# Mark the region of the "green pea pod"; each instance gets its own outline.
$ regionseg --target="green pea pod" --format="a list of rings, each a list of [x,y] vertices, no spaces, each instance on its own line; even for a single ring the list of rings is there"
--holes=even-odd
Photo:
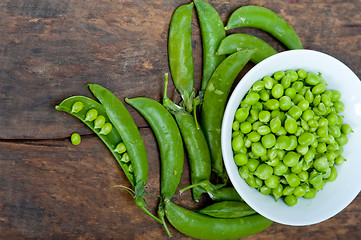
[[[269,227],[273,222],[258,214],[237,218],[228,219],[222,218],[216,218],[204,215],[188,210],[177,205],[168,200],[169,201],[165,201],[165,209],[166,217],[173,226],[175,228],[182,233],[193,238],[209,240],[215,239],[219,240],[228,239],[236,239],[251,235],[262,231]]]
[[[153,99],[142,97],[130,99],[125,98],[125,101],[141,113],[150,125],[156,137],[160,151],[161,165],[161,196],[165,199],[171,199],[175,193],[179,184],[183,169],[184,153],[182,137],[176,122],[172,116],[164,106]]]
[[[244,6],[239,8],[232,13],[224,30],[228,30],[239,27],[251,27],[260,29],[269,33],[283,43],[287,48],[292,49],[302,49],[303,46],[297,34],[293,28],[282,18],[277,14],[269,9],[262,7],[249,5],[251,6]]]
[[[219,15],[215,9],[208,3],[202,0],[194,0],[196,8],[200,26],[202,36],[203,54],[203,70],[201,88],[201,94],[206,90],[206,86],[214,71],[217,67],[225,58],[226,56],[216,55],[216,51],[221,41],[226,35],[223,23]]]
[[[221,42],[218,49],[216,54],[219,55],[231,54],[237,51],[248,50],[256,50],[254,54],[251,58],[250,61],[256,64],[269,57],[277,53],[277,51],[272,47],[264,41],[257,37],[251,35],[238,33],[240,34],[232,34],[224,38]]]
[[[172,17],[170,24],[168,46],[169,62],[172,79],[176,88],[180,94],[183,100],[183,102],[188,112],[192,111],[192,107],[194,95],[194,70],[192,50],[192,41],[191,37],[192,33],[191,29],[193,12],[193,3],[183,5],[177,8]]]
[[[100,134],[101,129],[94,129],[94,121],[86,121],[86,114],[89,110],[93,109],[97,110],[98,114],[104,116],[106,122],[110,122],[110,121],[103,106],[97,102],[92,99],[86,97],[80,96],[74,96],[64,100],[58,105],[54,108],[57,110],[66,112],[76,117],[80,120],[92,130],[103,142],[108,148],[115,158],[123,170],[128,179],[133,186],[135,185],[134,178],[132,174],[128,170],[128,164],[121,161],[122,155],[114,151],[118,143],[122,142],[122,139],[116,129],[112,127],[112,131],[106,135]],[[83,108],[78,112],[73,112],[72,109],[73,104],[77,102],[81,102],[83,104]]]
[[[211,154],[212,168],[215,173],[222,178],[226,178],[226,174],[223,167],[221,148],[221,124],[228,96],[234,81],[239,73],[255,52],[254,50],[246,50],[237,52],[227,57],[217,68],[210,79],[205,92],[203,104],[201,112],[201,126],[208,143]]]
[[[168,78],[166,74],[165,80],[163,104],[174,116],[181,132],[188,154],[188,158],[190,162],[191,181],[193,185],[198,182],[209,179],[211,175],[211,162],[210,155],[208,147],[206,140],[202,131],[198,126],[198,124],[193,116],[182,108],[178,106],[170,100],[167,96],[167,88]],[[204,191],[201,187],[195,187],[192,189],[193,193],[193,198],[196,202],[200,196]]]
[[[244,202],[234,201],[221,201],[223,202],[218,202],[208,206],[204,208],[197,211],[196,212],[213,217],[220,218],[238,218],[251,215],[256,213],[249,205]]]
[[[98,114],[103,116],[106,122],[114,124],[109,114],[112,111],[95,101],[89,98],[81,96],[75,96],[66,99],[56,106],[56,110],[64,111],[78,118],[92,130],[93,130],[109,149],[121,167],[130,182],[135,189],[134,190],[121,186],[121,187],[125,189],[132,195],[135,200],[136,205],[140,208],[147,214],[151,217],[158,222],[163,224],[163,222],[150,213],[146,206],[146,203],[143,197],[146,192],[144,189],[146,183],[146,179],[143,175],[148,172],[148,167],[147,163],[142,165],[143,168],[141,172],[143,174],[140,176],[136,175],[140,171],[136,172],[134,170],[134,176],[129,170],[129,166],[131,166],[122,160],[122,155],[116,152],[116,148],[117,144],[121,143],[123,139],[125,145],[125,138],[122,138],[118,131],[118,128],[112,128],[110,132],[107,135],[101,134],[101,129],[94,129],[94,121],[86,121],[86,114],[89,110],[93,109],[97,110]],[[134,152],[133,146],[128,144],[127,147],[127,153],[130,157],[130,161],[133,167],[137,165],[133,157],[134,156],[129,153]],[[76,112],[72,111],[72,105],[77,102],[82,102],[82,109]],[[134,133],[130,132],[128,133],[131,135]],[[122,114],[126,114],[122,110]],[[139,133],[137,128],[135,131]]]

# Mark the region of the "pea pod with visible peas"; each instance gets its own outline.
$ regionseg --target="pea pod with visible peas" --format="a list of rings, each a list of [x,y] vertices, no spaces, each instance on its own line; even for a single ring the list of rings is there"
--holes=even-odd
[[[226,35],[224,28],[223,23],[219,15],[215,9],[208,3],[202,0],[194,0],[200,25],[202,37],[203,55],[203,72],[202,77],[201,90],[200,94],[202,98],[207,86],[208,82],[217,66],[225,59],[225,56],[217,55],[216,54],[217,49],[221,41]]]
[[[123,139],[117,130],[113,128],[106,134],[102,134],[101,126],[96,127],[96,121],[87,121],[86,118],[87,112],[96,110],[98,117],[101,116],[104,120],[103,125],[106,123],[113,124],[108,115],[107,111],[104,106],[89,98],[81,96],[73,96],[64,100],[54,108],[57,110],[66,112],[76,117],[86,125],[99,137],[108,148],[113,155],[125,174],[132,186],[135,187],[135,192],[126,188],[132,194],[135,199],[136,205],[142,209],[146,213],[158,222],[163,223],[152,214],[149,211],[146,207],[146,203],[143,197],[146,192],[140,187],[145,185],[146,178],[142,176],[141,181],[135,179],[139,179],[138,172],[131,173],[129,169],[134,163],[133,159],[130,159],[126,148],[124,147],[120,150],[119,146],[124,145]],[[149,169],[146,162],[142,167],[144,168],[142,172],[147,173]],[[128,147],[132,149],[132,146]]]
[[[172,17],[170,25],[169,34],[168,47],[169,63],[172,79],[176,88],[182,97],[183,103],[187,110],[187,111],[191,112],[193,107],[194,89],[194,69],[192,51],[191,28],[193,12],[193,3],[183,5],[177,8]]]
[[[192,185],[201,181],[209,179],[211,175],[211,162],[209,150],[206,140],[202,131],[198,126],[198,124],[193,116],[185,110],[174,103],[167,97],[167,90],[168,76],[166,73],[165,78],[164,92],[163,101],[163,105],[167,108],[169,112],[173,114],[179,127],[186,148],[188,153],[188,157],[190,164],[191,179]],[[196,187],[192,189],[193,193],[193,198],[196,202],[200,196],[204,191],[201,187]]]
[[[169,200],[165,200],[165,212],[168,220],[177,230],[191,237],[199,239],[216,239],[220,240],[225,239],[237,239],[257,233],[264,230],[269,227],[273,222],[258,214],[237,218],[217,218],[204,215],[181,207],[173,203]]]
[[[254,53],[254,50],[246,50],[237,52],[229,56],[217,67],[209,81],[205,92],[203,104],[201,112],[201,126],[208,143],[211,154],[212,166],[213,171],[219,176],[224,179],[227,177],[223,167],[221,148],[221,123],[227,99],[232,85],[237,76]]]
[[[216,54],[219,55],[231,54],[237,51],[246,50],[256,50],[254,54],[251,58],[250,61],[256,64],[269,57],[277,53],[277,51],[272,47],[264,41],[256,37],[251,35],[238,33],[239,34],[232,34],[224,38],[221,42],[219,46]]]
[[[229,30],[234,28],[243,27],[252,27],[260,29],[266,31],[272,35],[285,45],[288,49],[302,49],[303,46],[297,34],[293,28],[282,18],[277,14],[271,10],[263,7],[257,6],[243,6],[234,11],[231,15],[225,28],[225,30]]]

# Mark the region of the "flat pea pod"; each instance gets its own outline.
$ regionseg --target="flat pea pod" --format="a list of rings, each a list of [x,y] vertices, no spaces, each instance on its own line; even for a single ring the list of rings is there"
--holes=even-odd
[[[175,228],[182,233],[191,237],[199,239],[205,239],[209,240],[214,239],[220,240],[225,239],[237,239],[257,233],[264,230],[269,227],[273,222],[258,214],[255,214],[239,218],[228,219],[220,218],[216,218],[204,215],[188,210],[177,205],[168,200],[165,203],[165,207],[166,217],[173,226]]]
[[[115,151],[114,151],[118,143],[122,142],[122,139],[118,132],[113,128],[109,134],[105,135],[100,134],[100,130],[94,128],[94,122],[85,121],[86,117],[86,113],[91,109],[97,109],[98,113],[104,116],[106,122],[110,122],[110,121],[103,106],[97,102],[92,99],[86,97],[80,96],[74,96],[68,98],[64,100],[58,105],[54,108],[57,110],[66,112],[76,117],[80,120],[92,130],[103,142],[108,148],[115,158],[119,165],[120,165],[131,184],[134,186],[135,184],[133,175],[128,171],[126,164],[121,161],[122,156]],[[77,102],[82,102],[82,110],[77,112],[72,111],[72,105]]]
[[[197,212],[206,215],[218,218],[238,218],[254,214],[256,213],[249,205],[244,202],[234,201],[224,201],[220,202],[217,202],[205,207],[205,208],[195,211]]]
[[[179,184],[183,168],[184,156],[183,141],[178,127],[173,117],[163,105],[152,99],[144,97],[130,99],[126,98],[125,101],[139,112],[147,121],[150,125],[156,137],[160,153],[161,163],[161,196],[164,198],[171,199],[175,193]]]
[[[192,51],[192,43],[191,36],[192,32],[191,28],[193,12],[193,3],[192,3],[178,7],[173,14],[170,25],[168,44],[168,51],[169,63],[172,79],[176,88],[180,94],[188,111],[192,110],[194,90],[194,69]]]
[[[277,51],[267,43],[259,38],[251,35],[246,34],[236,33],[237,34],[232,34],[224,38],[221,42],[219,46],[216,54],[219,55],[231,54],[237,51],[244,50],[251,50],[255,49],[256,50],[254,54],[251,58],[250,61],[256,64],[269,57],[277,53]]]
[[[232,13],[225,28],[227,30],[239,27],[252,27],[260,29],[269,33],[272,35],[285,45],[288,49],[302,49],[303,46],[297,34],[293,28],[281,17],[277,14],[271,10],[263,7],[250,5],[248,6],[244,6],[239,8]]]
[[[217,55],[216,54],[217,49],[221,41],[226,35],[223,23],[219,15],[215,9],[208,3],[202,0],[193,0],[196,8],[200,26],[202,36],[203,58],[203,68],[201,88],[201,92],[205,92],[208,82],[217,66],[225,59],[225,56]]]
[[[232,85],[237,76],[254,53],[254,50],[246,50],[237,52],[229,56],[217,67],[208,83],[207,88],[205,92],[203,104],[201,112],[201,126],[208,143],[211,154],[212,168],[215,173],[222,178],[225,178],[225,172],[223,166],[221,150],[221,124],[226,103]]]
[[[163,104],[172,115],[174,116],[181,133],[186,148],[188,153],[188,157],[190,164],[191,183],[194,184],[204,180],[209,180],[211,176],[211,160],[208,145],[203,133],[195,119],[192,115],[171,101],[167,96],[168,75],[166,75],[164,89]],[[192,188],[193,196],[194,201],[198,202],[200,195],[205,192],[202,188],[198,187]],[[174,147],[178,147],[178,144],[174,144]]]

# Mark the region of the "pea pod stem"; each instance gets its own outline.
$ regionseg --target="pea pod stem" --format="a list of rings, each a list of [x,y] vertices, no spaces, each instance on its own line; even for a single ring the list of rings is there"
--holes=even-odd
[[[201,125],[210,150],[213,170],[217,175],[226,181],[227,177],[223,165],[221,149],[221,127],[223,115],[230,90],[231,90],[232,85],[239,73],[250,59],[255,51],[253,50],[246,50],[237,52],[229,56],[217,67],[209,81],[205,92],[204,99],[201,111]]]
[[[195,95],[194,89],[194,69],[192,51],[192,42],[191,37],[192,33],[191,26],[192,25],[193,9],[194,3],[183,5],[177,8],[174,13],[171,20],[169,32],[168,47],[169,64],[173,81],[176,88],[182,97],[182,101],[188,112],[192,112],[192,108],[193,99]]]
[[[173,203],[169,200],[165,200],[165,210],[166,216],[170,223],[179,231],[191,237],[199,239],[216,239],[220,240],[227,239],[237,239],[257,233],[264,230],[269,227],[273,222],[258,214],[255,214],[239,218],[228,219],[211,217],[194,212],[181,207]]]
[[[194,117],[184,109],[178,106],[171,101],[167,96],[167,90],[168,76],[166,73],[165,76],[164,93],[163,100],[163,104],[173,116],[174,116],[183,138],[184,143],[187,150],[190,165],[191,179],[192,183],[197,183],[197,182],[209,179],[211,175],[211,164],[210,155],[207,143],[203,133]],[[200,188],[196,187],[192,189],[193,193],[193,199],[197,202],[200,196],[204,191]]]
[[[260,29],[266,31],[272,35],[285,45],[288,49],[302,49],[303,46],[297,34],[293,28],[281,17],[277,14],[271,10],[263,7],[250,5],[248,6],[244,6],[239,8],[232,13],[224,30],[229,30],[234,28],[243,27],[252,27]]]
[[[237,51],[248,50],[256,50],[254,54],[251,58],[250,61],[256,64],[269,57],[277,53],[277,51],[267,43],[259,38],[251,35],[246,34],[236,33],[237,34],[232,34],[224,38],[221,42],[219,46],[216,54],[219,55],[231,54]]]

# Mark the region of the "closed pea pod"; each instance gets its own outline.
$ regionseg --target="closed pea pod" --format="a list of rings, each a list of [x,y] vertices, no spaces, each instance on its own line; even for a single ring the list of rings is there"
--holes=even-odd
[[[193,102],[194,92],[193,88],[194,82],[194,69],[192,51],[192,43],[191,36],[192,32],[191,27],[193,12],[193,3],[190,4],[179,6],[173,14],[170,25],[169,33],[168,46],[169,63],[172,79],[176,88],[180,94],[183,100],[183,103],[186,107],[187,111],[191,111]]]
[[[254,51],[241,51],[233,54],[228,57],[217,67],[208,83],[201,112],[201,126],[208,143],[211,154],[212,164],[212,169],[220,176],[224,178],[225,174],[223,166],[221,150],[221,141],[220,132],[222,119],[225,107],[229,92],[234,81],[237,76],[254,53]]]
[[[231,54],[237,51],[244,50],[256,50],[254,55],[251,57],[250,61],[256,64],[269,57],[277,53],[277,51],[272,47],[264,41],[254,36],[246,34],[236,33],[238,34],[232,34],[224,38],[221,42],[219,46],[217,51],[217,55]]]
[[[185,209],[169,201],[165,201],[165,209],[167,218],[172,225],[179,231],[191,237],[201,239],[216,239],[220,240],[225,239],[235,239],[251,235],[264,230],[269,227],[273,222],[258,214],[255,214],[239,218],[228,219],[211,217]]]
[[[301,42],[297,34],[291,26],[287,22],[274,12],[266,8],[258,6],[244,6],[239,8],[231,14],[225,29],[228,30],[239,27],[253,27],[264,30],[272,35],[282,42],[284,45],[290,49],[302,49],[303,47]]]
[[[250,215],[257,213],[256,212],[244,202],[236,201],[220,201],[222,202],[217,202],[196,211],[197,212],[206,215],[218,218],[238,218]]]
[[[206,89],[208,82],[217,66],[225,59],[226,56],[216,55],[217,48],[222,40],[226,35],[222,21],[216,10],[208,3],[202,0],[193,0],[196,8],[202,35],[203,59],[203,70],[201,87],[201,91],[200,95],[202,95]],[[209,20],[212,19],[212,21]]]

